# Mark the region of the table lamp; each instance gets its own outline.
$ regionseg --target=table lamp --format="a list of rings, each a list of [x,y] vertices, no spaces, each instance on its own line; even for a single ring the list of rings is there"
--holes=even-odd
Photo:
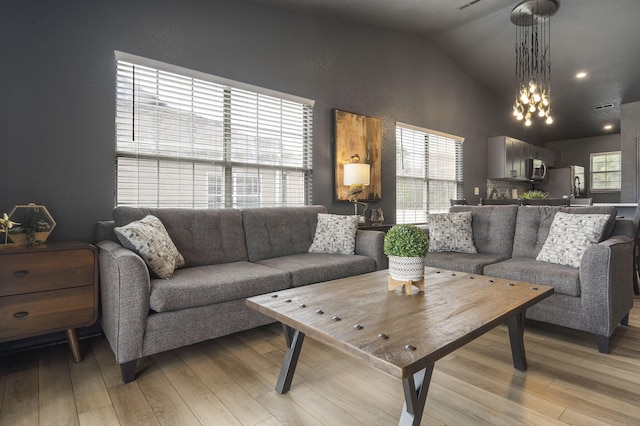
[[[368,204],[358,201],[359,194],[364,190],[364,186],[368,186],[370,183],[370,165],[368,164],[359,163],[360,158],[356,153],[349,158],[350,162],[344,165],[344,185],[349,185],[348,197],[350,201],[354,203],[354,207],[355,215],[360,215],[358,211],[358,205],[364,206],[363,214],[366,210]],[[361,220],[362,222],[365,216],[362,216]]]

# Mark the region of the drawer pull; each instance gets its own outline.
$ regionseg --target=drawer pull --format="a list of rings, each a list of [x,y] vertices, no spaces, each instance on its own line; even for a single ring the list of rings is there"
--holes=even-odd
[[[13,273],[13,276],[18,277],[23,277],[29,274],[29,271],[25,270],[18,270]]]
[[[24,311],[20,311],[13,314],[14,319],[15,318],[24,318],[28,316],[29,314],[28,312]]]

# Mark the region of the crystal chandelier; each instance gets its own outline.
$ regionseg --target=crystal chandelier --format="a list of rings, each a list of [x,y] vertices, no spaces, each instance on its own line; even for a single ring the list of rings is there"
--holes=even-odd
[[[558,4],[556,0],[525,0],[518,4],[511,12],[511,21],[516,27],[516,41],[515,45],[516,59],[516,88],[515,101],[513,105],[513,115],[519,120],[524,120],[525,126],[531,126],[533,116],[537,116],[550,125],[553,121],[551,114],[550,82],[551,77],[550,40],[550,17],[558,10]]]

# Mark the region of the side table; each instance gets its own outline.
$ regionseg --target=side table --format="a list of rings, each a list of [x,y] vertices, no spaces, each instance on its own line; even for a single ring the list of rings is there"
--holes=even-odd
[[[389,230],[393,225],[394,224],[381,224],[377,225],[371,224],[366,224],[364,225],[358,226],[359,231],[360,230],[372,230],[377,231],[388,232]]]
[[[358,229],[363,230],[372,230],[385,232],[385,234],[396,224],[381,224],[377,225],[371,224],[365,224],[363,225],[358,226]],[[419,227],[427,226],[427,224],[425,223],[416,223],[412,225],[415,225]]]
[[[74,359],[77,363],[82,360],[76,329],[94,324],[98,316],[98,252],[96,247],[88,243],[77,241],[55,241],[30,247],[10,245],[0,246],[0,342],[20,339],[64,330]]]

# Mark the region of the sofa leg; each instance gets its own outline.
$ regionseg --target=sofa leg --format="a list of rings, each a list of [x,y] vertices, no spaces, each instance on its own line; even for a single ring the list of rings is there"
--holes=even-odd
[[[133,360],[120,364],[123,383],[127,384],[135,380],[137,360]]]
[[[624,318],[620,321],[620,324],[624,326],[628,326],[629,320],[629,313],[627,313]]]
[[[596,340],[599,352],[601,353],[608,354],[609,352],[609,344],[610,338],[606,336],[596,335]]]

